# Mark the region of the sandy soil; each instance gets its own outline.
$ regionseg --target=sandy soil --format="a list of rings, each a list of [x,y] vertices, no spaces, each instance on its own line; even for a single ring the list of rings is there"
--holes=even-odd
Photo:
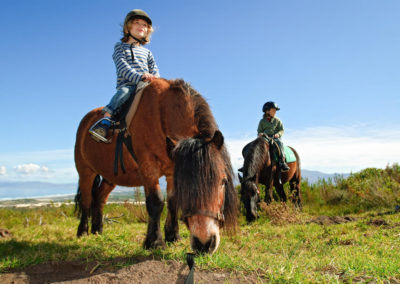
[[[120,269],[114,268],[118,266],[118,260],[114,260],[113,262],[103,263],[94,262],[90,263],[78,262],[63,262],[35,265],[19,271],[13,271],[6,273],[0,274],[0,283],[79,283],[173,283],[184,283],[189,272],[188,265],[175,261],[164,261],[142,258],[144,259],[129,259],[129,262],[134,264]],[[245,274],[229,271],[209,271],[195,269],[194,276],[195,283],[263,283],[265,279],[260,278],[255,274]],[[127,259],[120,263],[127,262]]]

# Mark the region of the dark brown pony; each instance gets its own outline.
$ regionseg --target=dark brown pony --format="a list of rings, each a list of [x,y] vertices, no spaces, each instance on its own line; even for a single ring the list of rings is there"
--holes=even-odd
[[[259,137],[247,145],[243,148],[244,164],[242,169],[243,173],[243,177],[239,176],[241,184],[241,199],[244,205],[246,212],[246,218],[249,222],[253,221],[258,217],[257,210],[257,204],[259,200],[259,192],[258,183],[265,185],[265,196],[264,201],[268,204],[272,202],[273,194],[272,190],[274,186],[279,196],[281,201],[286,202],[287,198],[283,187],[286,182],[289,182],[292,194],[292,201],[297,206],[301,207],[301,194],[300,190],[301,182],[300,158],[296,151],[290,147],[296,156],[296,162],[287,163],[290,169],[288,172],[279,172],[277,168],[277,162],[272,157],[272,150],[268,141],[264,137]]]
[[[219,230],[223,225],[228,229],[235,229],[237,214],[237,198],[233,183],[233,173],[229,156],[224,143],[224,139],[204,98],[188,84],[181,80],[170,81],[163,79],[157,79],[144,89],[140,104],[130,124],[129,131],[132,136],[132,143],[137,159],[137,163],[124,146],[123,155],[126,172],[114,176],[113,168],[116,134],[111,144],[98,143],[88,135],[88,128],[101,117],[101,107],[90,112],[82,119],[78,130],[75,149],[75,162],[79,177],[79,185],[76,201],[81,211],[81,220],[77,233],[78,237],[88,232],[88,217],[92,217],[91,233],[102,233],[103,224],[102,219],[103,209],[109,195],[116,185],[129,186],[145,186],[146,206],[149,216],[147,234],[144,244],[145,248],[165,247],[160,228],[160,215],[165,205],[158,179],[164,175],[167,181],[167,193],[168,213],[164,229],[166,241],[172,242],[179,239],[178,214],[180,210],[190,231],[192,248],[197,251],[214,252],[219,245]]]

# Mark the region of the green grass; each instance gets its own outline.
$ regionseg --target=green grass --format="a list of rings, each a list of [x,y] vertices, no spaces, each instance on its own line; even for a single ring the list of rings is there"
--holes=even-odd
[[[239,230],[235,236],[222,235],[220,246],[215,254],[196,257],[196,266],[206,269],[226,269],[256,274],[272,282],[340,282],[371,281],[382,282],[386,280],[400,281],[400,213],[388,214],[378,214],[393,209],[399,197],[398,187],[396,181],[385,181],[384,172],[379,179],[389,184],[383,192],[394,197],[393,201],[383,202],[379,205],[366,199],[371,196],[364,194],[361,210],[356,208],[356,197],[351,195],[342,183],[328,185],[332,190],[344,193],[341,203],[330,202],[333,195],[321,194],[326,190],[320,187],[306,188],[304,192],[310,195],[305,197],[304,207],[301,213],[290,205],[286,206],[276,203],[269,206],[262,206],[260,219],[249,226],[241,216]],[[173,259],[184,262],[186,252],[191,251],[189,243],[189,233],[181,222],[180,225],[182,240],[169,246],[164,250],[145,250],[142,246],[145,237],[146,225],[143,219],[144,207],[138,207],[127,204],[110,204],[105,207],[105,216],[112,221],[104,223],[104,231],[102,235],[91,235],[76,239],[78,221],[73,213],[73,206],[64,205],[57,208],[53,206],[31,209],[0,209],[0,228],[7,228],[14,236],[0,239],[0,272],[52,261],[70,261],[74,260],[108,262],[113,261],[113,265],[118,267],[133,264],[138,257],[152,257],[163,260]],[[356,221],[334,225],[326,226],[306,222],[312,219],[324,215],[328,216],[352,214]],[[352,175],[346,182],[354,189],[358,183]],[[359,177],[364,183],[371,177]],[[375,190],[380,192],[382,188],[378,185]],[[165,207],[161,220],[165,220]],[[392,177],[398,177],[397,172]]]
[[[275,282],[329,282],[338,280],[367,279],[385,280],[394,277],[400,280],[400,214],[387,215],[370,218],[367,214],[357,215],[358,221],[329,226],[310,224],[303,222],[315,216],[297,212],[297,224],[288,223],[274,226],[265,213],[255,224],[247,225],[242,218],[240,230],[236,236],[223,236],[220,247],[213,256],[205,255],[196,258],[196,266],[208,269],[229,269],[237,271],[256,273]],[[119,223],[114,222],[105,224],[103,235],[90,235],[79,239],[75,237],[78,221],[72,214],[72,207],[58,208],[24,209],[0,209],[0,227],[9,229],[14,237],[0,240],[0,271],[4,272],[13,268],[22,268],[30,265],[54,261],[69,261],[73,260],[94,261],[110,261],[114,259],[123,259],[118,265],[128,265],[137,257],[152,256],[161,259],[171,259],[184,261],[185,253],[189,251],[189,233],[181,223],[182,241],[168,245],[167,249],[149,251],[142,248],[146,230],[146,224],[142,222],[128,222],[122,218],[116,219]],[[127,210],[123,205],[106,206],[107,216],[119,216]],[[383,226],[373,225],[370,220],[376,218],[384,219],[389,225]]]

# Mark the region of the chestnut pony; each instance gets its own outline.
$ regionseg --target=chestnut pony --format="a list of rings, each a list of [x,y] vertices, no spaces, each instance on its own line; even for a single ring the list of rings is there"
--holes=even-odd
[[[91,125],[101,117],[101,108],[94,109],[83,118],[78,128],[75,149],[75,162],[79,177],[79,184],[76,202],[79,207],[81,218],[77,233],[78,237],[88,232],[88,216],[92,218],[91,233],[102,233],[103,224],[102,219],[103,210],[109,195],[116,185],[133,187],[144,185],[147,211],[149,215],[147,233],[144,244],[145,248],[165,247],[160,228],[160,216],[164,206],[164,201],[159,182],[160,176],[165,176],[167,181],[167,199],[168,213],[164,229],[166,241],[172,242],[179,239],[178,212],[182,212],[182,216],[190,231],[192,250],[213,253],[219,245],[219,230],[224,226],[230,231],[235,230],[237,219],[237,198],[233,183],[233,173],[229,155],[224,143],[224,139],[204,98],[188,84],[181,80],[156,79],[144,89],[140,103],[128,129],[135,154],[138,159],[134,160],[127,149],[123,146],[123,156],[126,173],[113,174],[113,165],[116,143],[116,133],[110,144],[96,142],[89,135],[88,131]]]
[[[300,190],[301,182],[301,178],[300,159],[298,154],[294,149],[290,147],[296,158],[295,162],[288,163],[290,170],[287,172],[279,172],[277,168],[277,163],[273,157],[270,147],[270,142],[263,137],[259,137],[246,145],[242,151],[244,158],[244,164],[242,169],[243,177],[239,175],[239,179],[241,183],[241,199],[244,205],[246,212],[246,218],[248,222],[254,221],[258,217],[257,210],[257,204],[259,200],[258,183],[265,185],[265,196],[264,200],[267,204],[271,203],[273,197],[272,190],[274,186],[279,196],[281,201],[286,202],[287,198],[284,189],[284,184],[289,181],[292,194],[292,201],[297,206],[301,207],[301,194]]]

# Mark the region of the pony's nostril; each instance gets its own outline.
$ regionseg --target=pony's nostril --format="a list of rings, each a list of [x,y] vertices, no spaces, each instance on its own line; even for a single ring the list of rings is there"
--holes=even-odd
[[[208,247],[209,251],[214,251],[214,250],[216,246],[216,239],[217,241],[216,235],[213,235],[210,240],[209,243],[210,241],[209,249]]]
[[[215,235],[213,235],[207,242],[203,244],[197,237],[193,237],[193,241],[194,249],[198,252],[203,253],[213,252],[216,246],[216,239],[217,239]]]
[[[204,246],[200,240],[199,241],[198,237],[194,236],[193,239],[193,249],[197,251],[198,252],[202,253],[205,252],[204,247]]]

